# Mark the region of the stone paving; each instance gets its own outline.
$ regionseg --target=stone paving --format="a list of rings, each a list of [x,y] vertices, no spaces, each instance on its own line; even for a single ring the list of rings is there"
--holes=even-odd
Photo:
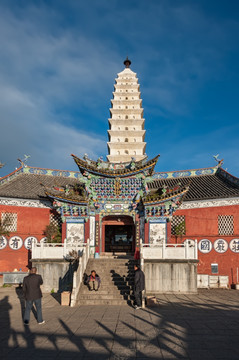
[[[117,360],[140,359],[206,359],[239,359],[239,292],[235,290],[202,290],[196,295],[158,295],[159,306],[138,310],[128,306],[84,306],[72,308],[60,306],[57,297],[50,294],[44,294],[43,303],[43,312],[46,323],[42,325],[37,324],[34,314],[31,314],[30,326],[24,326],[22,320],[22,314],[24,310],[24,302],[20,288],[13,287],[9,288],[0,288],[0,359],[27,359],[113,359]]]

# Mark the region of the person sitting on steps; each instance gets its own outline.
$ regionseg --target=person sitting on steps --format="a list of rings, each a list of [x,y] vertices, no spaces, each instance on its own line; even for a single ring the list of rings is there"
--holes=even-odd
[[[100,286],[101,280],[98,274],[97,275],[95,270],[92,270],[90,275],[88,277],[88,286],[90,291],[94,291],[92,290],[98,291],[98,290]]]

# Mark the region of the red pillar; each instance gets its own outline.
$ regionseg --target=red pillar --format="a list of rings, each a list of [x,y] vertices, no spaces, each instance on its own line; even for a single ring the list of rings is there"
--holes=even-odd
[[[84,236],[84,242],[86,243],[90,236],[90,222],[89,217],[88,219],[84,224],[85,235]]]
[[[63,224],[62,222],[62,244],[66,238],[66,220]]]

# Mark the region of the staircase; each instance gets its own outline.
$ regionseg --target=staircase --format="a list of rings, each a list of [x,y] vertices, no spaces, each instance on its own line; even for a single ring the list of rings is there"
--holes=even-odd
[[[101,279],[101,284],[98,291],[89,291],[88,287],[82,283],[80,289],[77,300],[77,305],[129,305],[133,303],[134,265],[137,262],[132,257],[128,258],[112,258],[90,259],[88,261],[86,272],[89,275],[94,269]]]

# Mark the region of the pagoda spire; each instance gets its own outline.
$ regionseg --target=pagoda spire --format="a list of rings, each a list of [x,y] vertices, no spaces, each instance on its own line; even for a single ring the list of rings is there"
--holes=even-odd
[[[108,146],[109,154],[107,157],[109,162],[115,163],[126,162],[130,162],[133,157],[137,161],[141,160],[146,157],[145,151],[146,145],[144,141],[145,135],[142,102],[140,95],[138,80],[135,72],[130,69],[131,62],[127,57],[124,62],[125,68],[122,72],[118,73],[118,76],[115,80],[113,99],[111,100],[112,106],[110,110],[111,116],[109,119],[109,128],[108,133],[109,139]]]
[[[124,62],[125,68],[129,68],[131,64],[131,62],[128,58],[128,56],[127,56],[125,61]]]

